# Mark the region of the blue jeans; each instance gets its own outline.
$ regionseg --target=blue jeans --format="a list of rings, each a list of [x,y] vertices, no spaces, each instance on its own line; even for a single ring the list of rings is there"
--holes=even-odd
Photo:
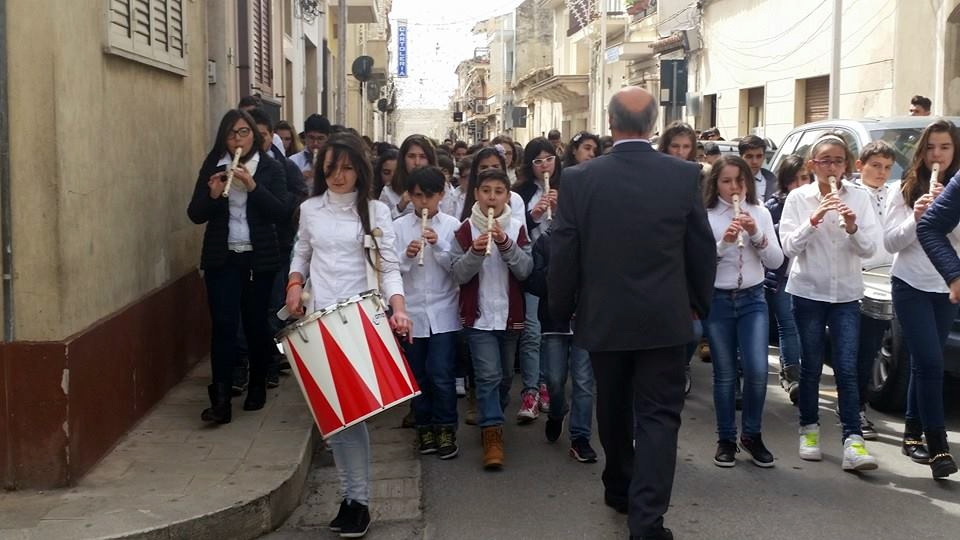
[[[548,334],[542,336],[541,347],[545,378],[551,402],[549,419],[562,419],[569,411],[570,415],[569,430],[571,439],[591,437],[594,393],[594,383],[593,370],[588,352],[573,345],[573,335]],[[569,405],[565,396],[565,389],[568,373],[572,379],[572,391]]]
[[[736,440],[737,433],[735,403],[735,390],[738,368],[738,350],[743,374],[743,394],[742,435],[747,436],[759,435],[762,431],[762,417],[767,385],[767,345],[769,328],[768,311],[762,284],[747,289],[736,291],[715,290],[709,316],[705,322],[713,362],[714,382],[714,400],[719,440]]]
[[[822,302],[794,296],[793,301],[795,318],[798,326],[802,348],[801,377],[798,393],[798,406],[800,414],[800,425],[810,425],[819,423],[819,383],[822,372],[827,328],[829,324],[833,366],[838,395],[838,403],[842,428],[842,440],[853,434],[862,435],[859,418],[859,400],[857,366],[857,356],[860,322],[859,302],[834,303]]]
[[[866,405],[868,385],[871,380],[874,361],[881,346],[884,334],[890,326],[890,321],[878,320],[862,315],[858,349],[858,389],[860,396],[859,404],[862,411]]]
[[[525,292],[524,296],[525,304],[525,325],[520,337],[519,353],[520,359],[521,378],[523,386],[522,390],[536,390],[542,380],[541,373],[542,369],[540,349],[541,345],[541,328],[538,316],[539,297]]]
[[[478,423],[480,427],[498,426],[503,424],[504,420],[503,412],[509,401],[510,382],[512,378],[516,346],[519,336],[519,332],[497,331],[486,331],[464,328],[470,350],[474,369],[475,391],[477,403]]]
[[[422,393],[413,400],[413,408],[417,427],[436,426],[457,426],[457,398],[455,386],[456,358],[455,351],[458,331],[431,335],[429,338],[415,338],[413,344],[403,343],[407,359]]]
[[[915,289],[898,278],[892,277],[892,292],[895,311],[902,328],[904,340],[910,355],[911,368],[906,419],[915,421],[919,420],[925,432],[944,430],[943,380],[944,366],[943,351],[952,323],[958,312],[958,306],[950,303],[948,294],[926,292]]]
[[[370,491],[370,447],[368,430],[365,422],[361,422],[342,431],[330,437],[327,441],[331,449],[334,459],[342,494],[345,499],[355,501],[365,505],[369,505]]]
[[[781,369],[792,366],[800,366],[800,356],[801,348],[800,339],[792,308],[792,296],[785,291],[785,286],[781,286],[778,290],[768,295],[768,301],[776,319],[778,329]]]

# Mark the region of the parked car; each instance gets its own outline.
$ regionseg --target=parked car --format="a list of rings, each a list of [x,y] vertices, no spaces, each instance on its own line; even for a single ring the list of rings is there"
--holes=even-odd
[[[832,132],[842,136],[855,156],[870,141],[883,140],[891,144],[897,153],[889,182],[899,181],[912,159],[916,145],[924,128],[932,121],[932,117],[894,117],[896,118],[849,120],[829,120],[802,125],[791,131],[784,139],[770,162],[770,169],[775,171],[784,157],[791,154],[807,157],[810,147],[823,133]],[[874,361],[873,376],[868,388],[868,400],[875,409],[883,411],[901,411],[905,408],[909,375],[909,356],[902,338],[901,328],[893,312],[890,290],[889,265],[864,270],[865,296],[861,303],[861,316],[891,321],[890,329],[885,333],[881,347]],[[960,378],[960,318],[954,321],[945,352],[945,372]],[[959,127],[960,117],[946,117]]]

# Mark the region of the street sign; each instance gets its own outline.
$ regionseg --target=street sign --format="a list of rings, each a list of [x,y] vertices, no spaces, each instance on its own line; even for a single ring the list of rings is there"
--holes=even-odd
[[[407,19],[398,19],[397,24],[397,78],[407,78]]]

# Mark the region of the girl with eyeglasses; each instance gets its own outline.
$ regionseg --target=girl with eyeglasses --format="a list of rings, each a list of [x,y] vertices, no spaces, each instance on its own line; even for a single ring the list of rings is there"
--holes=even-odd
[[[877,460],[867,452],[861,430],[857,366],[860,319],[859,302],[863,296],[862,259],[870,257],[875,251],[879,225],[868,193],[848,181],[854,160],[844,140],[839,135],[827,134],[820,137],[811,147],[807,166],[816,181],[790,191],[785,203],[779,229],[784,255],[792,259],[786,289],[793,297],[793,309],[800,337],[802,356],[798,398],[800,433],[799,455],[803,460],[818,461],[822,459],[819,419],[819,385],[822,369],[827,326],[829,326],[833,366],[837,389],[843,448],[842,469],[864,471],[878,468]],[[835,179],[835,192],[830,179]]]
[[[249,386],[243,409],[249,411],[259,410],[265,405],[267,368],[272,356],[272,341],[269,328],[268,315],[275,274],[281,267],[281,256],[275,224],[288,217],[286,182],[282,166],[261,149],[263,145],[262,137],[249,113],[236,109],[227,112],[221,121],[213,147],[201,167],[187,214],[195,224],[206,224],[200,266],[204,273],[211,319],[211,351],[212,383],[207,387],[211,406],[202,411],[201,420],[224,425],[232,420],[231,397],[232,370],[237,361],[237,328],[242,320],[249,351]],[[225,195],[228,173],[238,148],[241,154],[239,165],[233,170],[229,193]]]

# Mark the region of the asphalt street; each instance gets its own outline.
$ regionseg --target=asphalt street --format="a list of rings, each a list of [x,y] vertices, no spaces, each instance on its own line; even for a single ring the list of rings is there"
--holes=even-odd
[[[678,539],[887,539],[916,538],[957,540],[960,536],[960,475],[939,483],[931,479],[928,467],[915,464],[900,454],[901,417],[869,413],[880,433],[879,440],[868,442],[867,448],[880,460],[880,470],[863,474],[845,473],[840,466],[842,451],[839,426],[833,411],[836,397],[832,376],[826,367],[821,390],[821,415],[824,461],[815,463],[801,461],[797,455],[797,414],[776,380],[776,358],[772,356],[764,421],[764,439],[777,460],[774,469],[757,468],[741,453],[733,469],[720,469],[712,463],[716,440],[710,364],[693,361],[693,388],[684,408],[673,500],[665,522]],[[461,456],[449,462],[427,456],[422,459],[425,539],[589,539],[628,538],[626,519],[603,504],[600,476],[603,464],[602,450],[595,433],[592,442],[602,457],[598,464],[580,464],[568,457],[567,433],[556,444],[548,444],[543,436],[544,415],[531,425],[520,426],[511,420],[505,428],[506,467],[500,473],[482,471],[479,428],[462,425],[459,434]],[[953,381],[947,423],[955,454],[960,454],[960,390],[960,385]],[[518,401],[514,395],[507,416],[513,419]]]

